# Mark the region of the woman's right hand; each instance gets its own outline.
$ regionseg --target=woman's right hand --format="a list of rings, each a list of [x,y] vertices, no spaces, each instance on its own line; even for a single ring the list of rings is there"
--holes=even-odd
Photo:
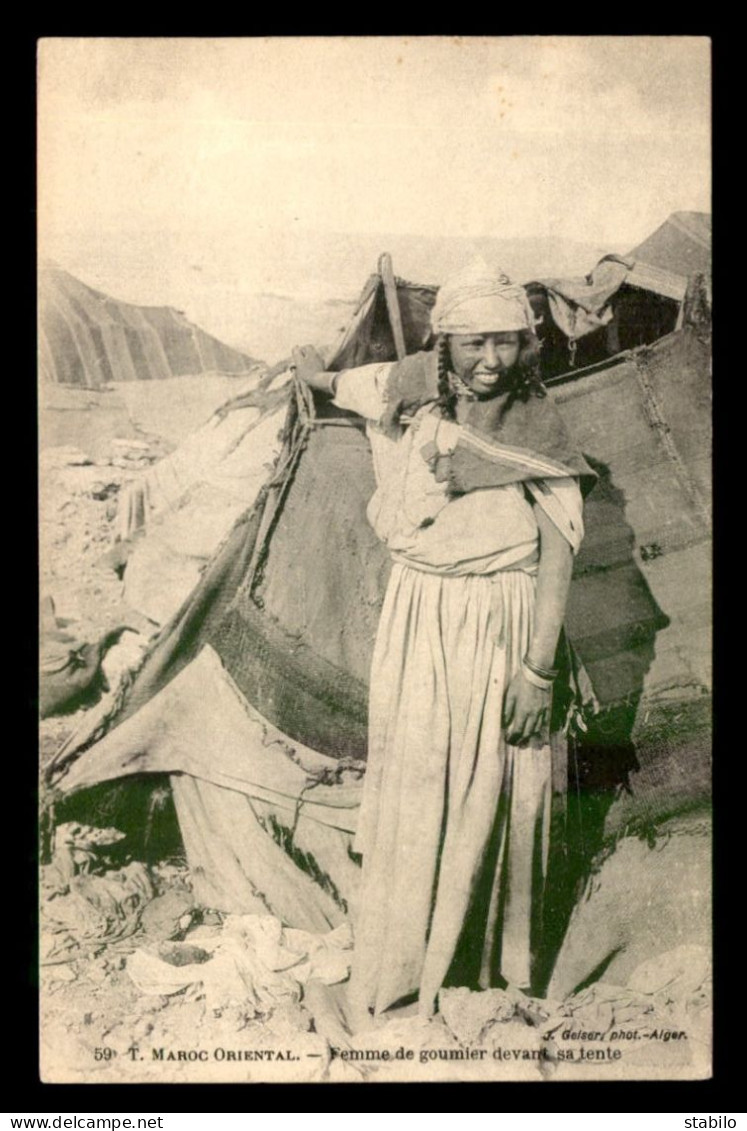
[[[525,746],[532,740],[545,742],[550,740],[547,731],[550,716],[551,698],[551,685],[546,689],[541,689],[528,681],[520,668],[510,680],[505,694],[503,716],[503,724],[506,734],[506,740],[510,745]]]
[[[292,363],[297,377],[312,388],[324,391],[329,391],[331,374],[325,372],[325,362],[314,346],[309,345],[292,348]]]

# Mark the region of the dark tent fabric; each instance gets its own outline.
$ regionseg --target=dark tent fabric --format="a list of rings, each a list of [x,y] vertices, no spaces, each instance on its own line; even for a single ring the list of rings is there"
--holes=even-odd
[[[710,300],[711,244],[710,215],[699,213],[675,213],[642,243],[625,256],[607,255],[583,278],[548,278],[527,282],[526,289],[539,323],[538,333],[542,346],[545,377],[556,377],[569,368],[583,368],[607,359],[622,351],[653,343],[681,325],[689,278],[699,274],[704,276],[706,294]]]
[[[241,374],[258,364],[254,359],[226,345],[186,319],[183,314],[170,307],[140,306],[118,301],[88,286],[54,264],[45,264],[39,272],[39,332],[41,377],[45,380],[90,388],[98,388],[110,382],[158,379],[206,373]]]
[[[541,344],[543,372],[546,379],[558,376],[570,368],[582,368],[606,360],[622,351],[651,343],[675,329],[687,287],[687,278],[614,255],[609,255],[602,258],[587,276],[574,278],[550,278],[526,283],[526,290],[537,321],[537,333]]]
[[[158,770],[189,776],[182,751],[175,749],[170,764],[162,750],[168,723],[157,720],[156,697],[195,677],[195,664],[216,684],[225,680],[261,738],[246,737],[246,759],[258,757],[270,742],[281,764],[286,756],[305,768],[314,787],[344,785],[334,769],[360,774],[365,759],[368,667],[390,563],[366,521],[365,508],[374,486],[368,439],[358,421],[294,384],[289,389],[283,448],[269,482],[220,547],[192,595],[160,633],[120,704],[106,716],[96,716],[59,752],[49,778],[64,794],[97,781],[96,751],[106,750],[104,778],[148,769],[148,745],[158,737]],[[658,702],[705,701],[709,685],[709,337],[701,330],[687,326],[661,340],[587,373],[565,374],[548,391],[600,480],[585,506],[586,539],[577,561],[567,620],[569,633],[589,673],[609,727],[592,725],[592,741],[611,749],[613,763],[633,736],[639,762],[657,757],[653,743],[646,754],[647,733],[659,724]],[[356,315],[328,363],[332,370],[396,356],[382,284],[375,275],[365,287]],[[407,352],[422,348],[429,338],[428,312],[436,290],[396,281]],[[215,796],[186,799],[180,785],[180,819],[195,824],[199,813],[226,850],[233,852],[231,827],[216,828]],[[255,791],[247,820],[258,821],[290,852],[299,821],[259,811],[257,796],[267,805],[265,777]],[[334,854],[336,863],[324,870],[328,891],[338,867],[349,866],[349,843],[320,841],[319,822],[308,821],[307,836],[316,836],[315,861]],[[607,778],[595,762],[594,786],[619,785],[638,763],[608,765]],[[337,820],[335,835],[349,835],[355,823],[349,816]],[[708,785],[699,772],[694,792],[701,800]],[[324,754],[325,766],[311,766],[310,750]],[[206,788],[221,786],[213,766]],[[204,710],[210,711],[210,683],[205,683]],[[251,852],[248,846],[244,872],[252,873]],[[687,781],[682,792],[692,801],[694,787]],[[136,731],[147,707],[148,728]],[[252,791],[243,780],[235,789]]]
[[[365,508],[374,488],[373,468],[362,422],[326,403],[318,408],[298,391],[275,392],[264,388],[237,399],[233,406],[274,407],[279,394],[289,399],[285,441],[273,475],[217,552],[191,597],[159,634],[128,697],[122,717],[133,713],[191,660],[205,643],[213,644],[247,699],[289,735],[338,756],[365,757],[367,684],[370,655],[390,559],[365,519]],[[334,370],[395,357],[395,345],[380,277],[369,278],[350,324],[333,349],[328,367]],[[419,350],[430,337],[429,314],[437,288],[418,287],[396,280],[407,352]]]

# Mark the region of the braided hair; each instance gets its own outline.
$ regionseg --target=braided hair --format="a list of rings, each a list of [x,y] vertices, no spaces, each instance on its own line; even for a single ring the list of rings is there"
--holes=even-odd
[[[457,392],[450,378],[451,360],[448,336],[441,333],[438,337],[436,346],[437,354],[438,392],[437,404],[444,418],[452,421],[456,419]]]
[[[546,398],[547,392],[540,375],[540,343],[534,331],[527,329],[519,331],[519,339],[520,349],[517,361],[508,373],[510,381],[509,390],[509,404],[516,400],[526,401],[532,396],[539,398]],[[451,379],[451,357],[448,335],[440,334],[437,340],[438,394],[437,403],[445,419],[456,420],[457,392]]]

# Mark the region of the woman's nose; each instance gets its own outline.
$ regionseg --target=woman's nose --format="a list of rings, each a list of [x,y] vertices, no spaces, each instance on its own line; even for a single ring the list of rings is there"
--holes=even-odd
[[[497,349],[495,342],[489,340],[485,342],[483,350],[483,362],[487,369],[492,369],[499,368],[500,362]]]

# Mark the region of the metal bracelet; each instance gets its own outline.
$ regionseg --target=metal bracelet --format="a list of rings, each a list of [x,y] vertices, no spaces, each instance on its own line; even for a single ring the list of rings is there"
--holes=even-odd
[[[551,682],[559,675],[559,669],[546,669],[541,667],[529,659],[529,657],[525,655],[523,662],[524,665],[532,671],[539,677]]]
[[[522,665],[522,672],[526,680],[534,686],[541,690],[551,692],[553,685],[552,680],[547,680],[539,676],[524,662]]]

